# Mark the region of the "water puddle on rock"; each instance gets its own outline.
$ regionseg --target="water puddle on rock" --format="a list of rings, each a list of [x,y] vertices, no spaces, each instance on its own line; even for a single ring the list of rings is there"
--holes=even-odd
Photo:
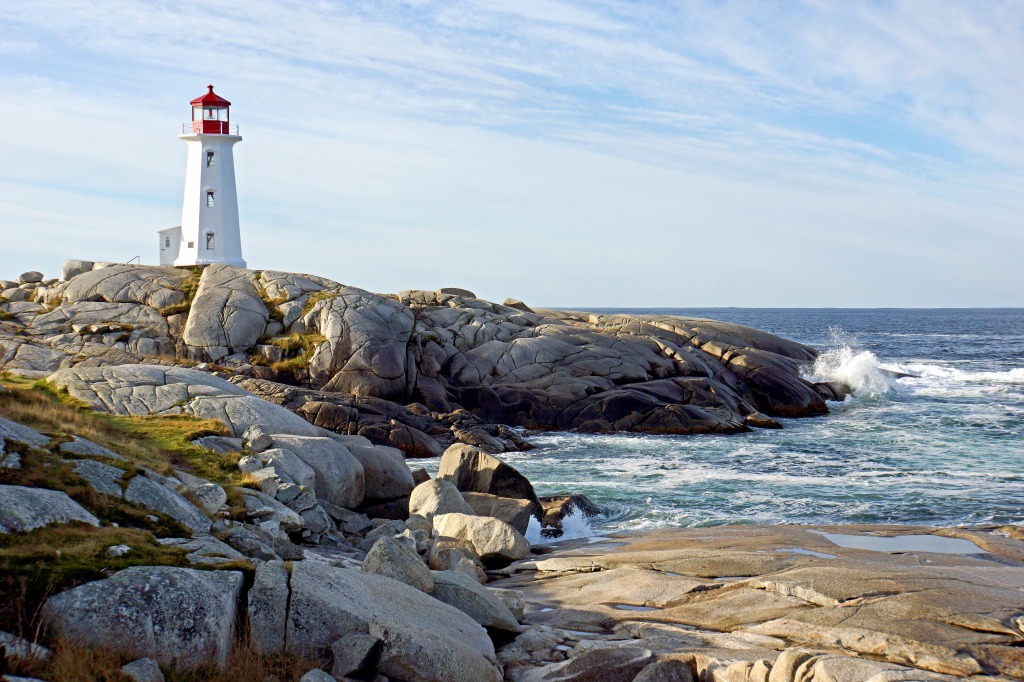
[[[932,535],[902,535],[889,537],[852,535],[821,533],[828,540],[840,547],[892,553],[907,552],[920,552],[954,554],[980,554],[986,552],[969,540]]]
[[[651,611],[656,611],[661,609],[656,607],[644,606],[625,604],[610,604],[615,608],[621,610],[646,612]]]
[[[826,559],[833,559],[838,558],[834,555],[800,548],[781,548],[775,550],[776,552],[797,554],[811,556]]]

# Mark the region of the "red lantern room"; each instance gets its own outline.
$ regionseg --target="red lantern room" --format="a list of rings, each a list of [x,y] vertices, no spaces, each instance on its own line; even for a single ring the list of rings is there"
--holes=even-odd
[[[192,100],[192,133],[207,134],[231,134],[229,114],[230,102],[214,93],[212,85],[208,85],[208,92],[201,97]]]

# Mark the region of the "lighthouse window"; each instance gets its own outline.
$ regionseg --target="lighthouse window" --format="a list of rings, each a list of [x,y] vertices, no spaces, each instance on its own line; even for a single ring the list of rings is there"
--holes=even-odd
[[[170,246],[170,239],[169,237],[165,237],[165,248],[169,248]]]
[[[206,167],[214,167],[214,161],[215,153],[212,151],[206,151]]]
[[[206,233],[206,250],[213,250],[215,247],[215,233]]]
[[[213,207],[215,204],[214,191],[206,191],[206,205],[209,207]]]

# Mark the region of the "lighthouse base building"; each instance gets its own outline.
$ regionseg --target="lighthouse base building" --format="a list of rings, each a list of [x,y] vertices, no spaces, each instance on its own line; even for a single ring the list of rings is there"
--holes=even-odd
[[[181,225],[159,231],[160,265],[191,266],[220,263],[243,267],[247,265],[242,255],[232,147],[241,140],[237,127],[230,123],[230,102],[216,95],[211,84],[205,95],[192,101],[192,121],[183,125],[183,133],[178,137],[188,145],[184,196]]]

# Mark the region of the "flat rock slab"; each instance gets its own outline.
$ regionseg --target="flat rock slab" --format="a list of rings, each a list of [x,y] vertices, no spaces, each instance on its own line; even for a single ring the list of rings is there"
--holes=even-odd
[[[890,675],[920,674],[922,680],[987,673],[1013,680],[1022,674],[1020,647],[1024,640],[1024,563],[1018,558],[1024,542],[977,532],[968,536],[989,553],[953,554],[918,552],[892,553],[840,547],[828,541],[823,532],[853,533],[873,537],[947,532],[936,529],[895,526],[802,527],[784,526],[739,526],[611,536],[606,543],[568,543],[542,559],[516,562],[502,572],[511,576],[492,585],[521,590],[526,599],[525,623],[598,634],[632,632],[634,637],[669,641],[663,650],[694,651],[698,648],[738,650],[741,642],[767,647],[768,652],[794,646],[817,650],[835,647],[884,662],[887,667],[866,669],[844,660],[824,662],[800,679],[858,680],[884,673],[879,679],[906,679]],[[714,655],[709,654],[707,665],[715,668]]]
[[[243,591],[243,574],[236,571],[206,571],[182,568],[140,566],[126,569],[105,580],[88,583],[51,597],[44,604],[41,616],[53,634],[89,645],[103,646],[132,655],[152,658],[163,665],[172,665],[186,670],[210,663],[223,667],[233,647],[238,607]]]
[[[21,532],[43,527],[55,523],[62,524],[74,521],[78,521],[99,527],[99,520],[62,491],[7,485],[0,485],[0,533]]]
[[[0,417],[0,445],[4,441],[8,441],[36,448],[44,448],[50,443],[50,437],[40,433],[30,428],[13,421]]]

